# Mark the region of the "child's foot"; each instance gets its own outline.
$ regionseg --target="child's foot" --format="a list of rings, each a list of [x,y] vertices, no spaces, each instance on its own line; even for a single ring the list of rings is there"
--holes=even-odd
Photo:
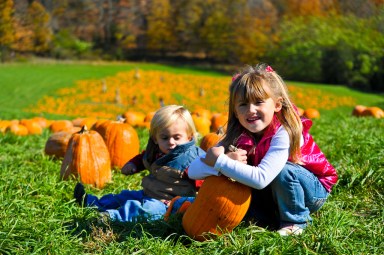
[[[282,228],[277,231],[281,236],[296,235],[301,235],[303,233],[304,229],[296,225],[291,225]]]
[[[74,198],[75,198],[77,203],[81,206],[83,206],[87,204],[87,194],[86,194],[84,186],[79,182],[75,187],[74,192]]]

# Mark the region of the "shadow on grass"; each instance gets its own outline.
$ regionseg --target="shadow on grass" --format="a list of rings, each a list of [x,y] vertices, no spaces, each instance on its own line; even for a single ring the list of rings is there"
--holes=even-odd
[[[108,239],[108,236],[113,236],[113,240],[117,242],[123,242],[130,238],[140,239],[157,238],[165,240],[172,241],[173,243],[180,242],[186,245],[190,244],[191,240],[185,233],[182,227],[182,215],[172,215],[168,221],[160,220],[153,221],[139,220],[135,222],[122,222],[110,221],[110,220],[99,216],[97,217],[90,217],[90,215],[83,215],[85,216],[76,217],[64,227],[73,235],[85,239],[90,236],[93,239],[99,239],[104,240]]]

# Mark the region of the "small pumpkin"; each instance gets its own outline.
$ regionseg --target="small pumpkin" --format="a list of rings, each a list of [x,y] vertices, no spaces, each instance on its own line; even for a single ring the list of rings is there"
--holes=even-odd
[[[135,127],[141,123],[144,122],[146,115],[140,112],[132,111],[128,111],[123,114],[123,118],[125,118],[125,122],[132,126],[133,127]]]
[[[69,120],[54,120],[49,127],[50,131],[53,133],[61,131],[67,131],[71,130],[74,126],[72,122]]]
[[[235,181],[230,180],[228,177],[222,175],[220,176],[210,176],[205,179],[194,202],[189,206],[182,218],[182,225],[186,233],[192,238],[198,241],[204,241],[217,235],[230,232],[241,222],[247,211],[250,205],[251,197],[251,188]]]
[[[211,121],[205,117],[200,116],[196,115],[192,115],[192,118],[194,122],[197,131],[202,137],[211,132],[210,131]]]
[[[362,105],[357,105],[353,108],[352,115],[357,117],[361,117],[364,110],[366,110],[367,107]]]
[[[60,131],[50,135],[50,136],[46,142],[45,146],[45,150],[44,150],[46,155],[53,156],[59,158],[63,158],[65,155],[68,144],[71,137],[74,132],[66,131]]]
[[[21,121],[20,119],[20,124],[25,126],[28,130],[28,134],[35,135],[37,134],[38,135],[42,134],[43,130],[43,129],[37,120],[29,119],[22,119]]]
[[[213,132],[209,133],[202,138],[200,144],[200,148],[206,151],[210,148],[214,146],[220,141],[223,136],[223,132],[220,128],[217,132]]]
[[[315,119],[320,118],[320,113],[317,109],[311,108],[309,108],[304,110],[303,116],[310,119]]]
[[[368,107],[362,112],[361,116],[370,116],[376,118],[383,118],[384,116],[384,112],[381,108],[377,107]]]
[[[19,136],[23,136],[28,135],[28,129],[24,125],[17,123],[12,123],[8,125],[5,130],[5,133],[10,133]]]
[[[213,114],[211,120],[211,131],[214,132],[218,131],[221,128],[225,128],[226,125],[228,121],[228,114],[216,113],[217,114]]]
[[[68,180],[72,175],[76,178],[80,177],[81,183],[89,184],[97,188],[103,188],[107,182],[110,182],[112,176],[110,158],[108,150],[103,139],[100,134],[92,130],[88,131],[86,126],[85,126],[78,132],[73,134],[70,139],[68,145],[61,167],[60,175],[63,180]]]

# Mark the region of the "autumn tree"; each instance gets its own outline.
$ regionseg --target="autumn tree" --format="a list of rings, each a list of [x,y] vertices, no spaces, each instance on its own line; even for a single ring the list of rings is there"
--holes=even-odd
[[[17,51],[22,52],[44,53],[50,49],[50,43],[52,38],[52,34],[49,22],[50,22],[50,15],[45,9],[43,5],[36,1],[32,1],[31,3],[27,5],[24,15],[19,15],[16,20],[16,26],[15,41],[12,47]]]
[[[15,39],[14,37],[13,16],[13,10],[14,12],[13,5],[13,1],[11,0],[4,0],[0,2],[0,44],[1,52],[0,50],[1,58],[2,62],[4,62],[6,58],[6,55]]]

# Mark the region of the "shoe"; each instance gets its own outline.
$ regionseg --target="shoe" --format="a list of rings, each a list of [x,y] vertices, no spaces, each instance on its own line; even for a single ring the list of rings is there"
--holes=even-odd
[[[76,201],[80,206],[84,207],[87,203],[87,195],[85,191],[84,185],[79,182],[75,187],[74,192],[74,197]]]
[[[282,228],[277,231],[281,236],[296,235],[300,235],[302,234],[304,230],[298,226],[296,225],[291,225]]]

